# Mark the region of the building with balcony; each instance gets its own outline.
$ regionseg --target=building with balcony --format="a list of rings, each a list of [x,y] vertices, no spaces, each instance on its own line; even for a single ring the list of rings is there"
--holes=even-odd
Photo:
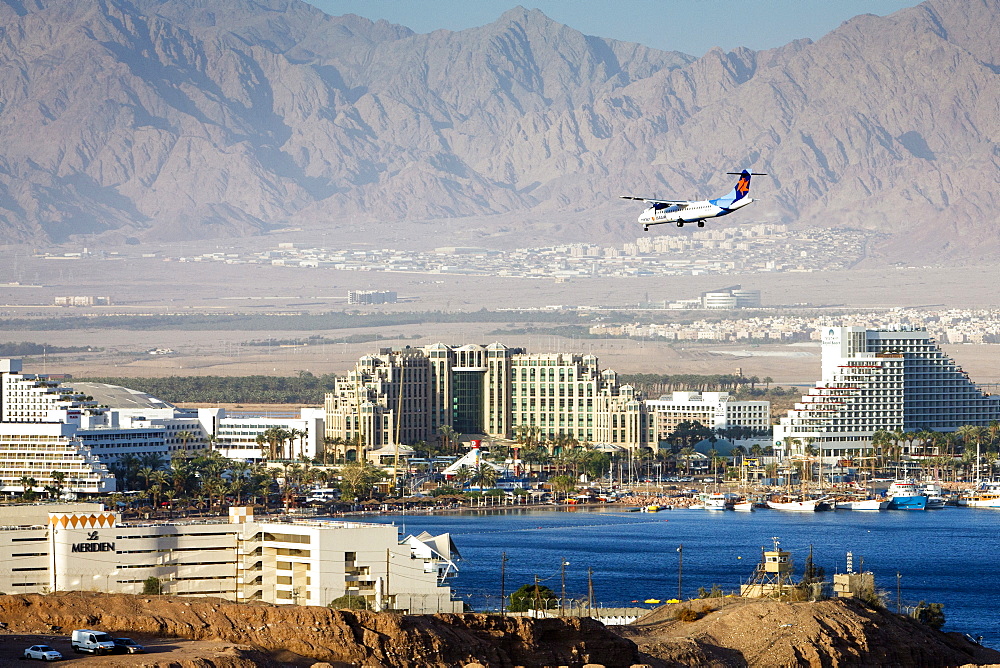
[[[643,397],[630,386],[621,386],[614,371],[600,370],[596,356],[563,353],[533,354],[498,343],[452,347],[439,343],[421,348],[387,349],[360,359],[353,370],[336,381],[334,391],[326,395],[326,437],[344,444],[340,453],[350,459],[358,457],[357,448],[384,448],[394,443],[411,444],[440,438],[440,430],[446,426],[458,433],[508,438],[525,431],[537,439],[548,441],[571,440],[629,448],[649,447],[652,431]]]
[[[761,434],[771,429],[770,401],[738,401],[727,392],[696,392],[682,391],[672,393],[671,397],[663,396],[656,400],[649,400],[645,402],[654,422],[656,438],[660,441],[665,440],[683,422],[697,422],[706,427],[719,430],[741,427]]]
[[[91,509],[79,504],[69,507],[25,506],[0,508],[0,559],[10,567],[0,571],[0,591],[23,593],[74,590],[140,594],[151,577],[163,594],[222,597],[230,600],[325,606],[346,594],[363,598],[371,609],[416,613],[462,612],[463,602],[453,600],[447,580],[457,572],[454,561],[460,557],[448,534],[411,536],[401,541],[394,525],[356,522],[256,519],[247,508],[231,508],[229,519],[161,522],[124,522],[95,503]]]
[[[908,432],[924,430],[951,432],[964,425],[987,426],[992,420],[1000,420],[1000,396],[985,394],[955,362],[947,356],[925,330],[912,327],[873,330],[862,327],[827,327],[822,330],[822,378],[774,427],[775,450],[787,454],[800,454],[808,444],[830,457],[845,457],[870,448],[873,435],[879,430]]]

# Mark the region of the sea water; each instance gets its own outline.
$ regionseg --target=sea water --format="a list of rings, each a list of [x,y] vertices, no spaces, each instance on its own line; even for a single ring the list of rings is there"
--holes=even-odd
[[[596,602],[605,607],[641,606],[648,599],[666,600],[677,597],[697,597],[699,589],[718,585],[724,592],[736,592],[752,575],[764,549],[773,549],[775,539],[792,554],[796,577],[800,576],[811,545],[815,565],[825,568],[827,580],[847,570],[850,551],[853,571],[872,571],[889,610],[896,610],[898,599],[904,608],[922,601],[945,604],[946,629],[983,637],[983,644],[1000,649],[1000,615],[995,604],[1000,600],[1000,578],[996,574],[1000,543],[1000,510],[949,508],[934,511],[832,512],[801,513],[766,510],[750,513],[695,510],[668,510],[657,513],[636,513],[613,509],[463,511],[456,514],[379,516],[369,521],[396,523],[406,534],[450,532],[461,557],[459,575],[450,582],[454,592],[475,610],[500,610],[501,560],[506,552],[504,590],[508,594],[537,578],[560,597],[564,575],[567,607],[587,598],[589,568]]]

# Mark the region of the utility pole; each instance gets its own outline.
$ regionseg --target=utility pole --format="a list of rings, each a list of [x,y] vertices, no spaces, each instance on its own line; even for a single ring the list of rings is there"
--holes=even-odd
[[[592,575],[592,567],[588,569],[588,616],[592,616],[593,603],[594,597],[594,593]]]
[[[897,614],[901,614],[901,602],[900,589],[901,573],[897,571],[896,577],[897,579]]]
[[[535,614],[534,616],[537,620],[538,614],[540,597],[539,590],[539,578],[537,574],[535,574],[534,579],[535,579],[534,596],[534,606]]]
[[[502,552],[501,565],[501,613],[504,617],[506,612],[504,603],[505,599],[505,566],[508,559],[505,551]]]
[[[561,586],[560,609],[560,617],[564,617],[565,600],[566,596],[565,579],[565,567],[569,564],[564,557],[561,561]]]
[[[683,558],[683,544],[680,544],[677,550],[679,556],[678,567],[678,599],[683,601],[682,586]]]

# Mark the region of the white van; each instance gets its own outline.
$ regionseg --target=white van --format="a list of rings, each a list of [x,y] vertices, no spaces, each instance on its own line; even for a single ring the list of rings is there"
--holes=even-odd
[[[85,652],[99,655],[113,653],[115,646],[112,637],[108,634],[100,631],[90,630],[73,630],[71,636],[71,644],[74,652],[80,653]]]

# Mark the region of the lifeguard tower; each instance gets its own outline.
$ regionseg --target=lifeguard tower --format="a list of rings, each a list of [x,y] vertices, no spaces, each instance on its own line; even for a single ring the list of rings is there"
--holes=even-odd
[[[793,586],[792,578],[793,564],[790,551],[781,550],[778,537],[773,537],[773,549],[769,551],[762,549],[762,558],[753,575],[748,583],[741,585],[740,591],[741,597],[756,598],[776,596],[780,597],[788,587]]]

